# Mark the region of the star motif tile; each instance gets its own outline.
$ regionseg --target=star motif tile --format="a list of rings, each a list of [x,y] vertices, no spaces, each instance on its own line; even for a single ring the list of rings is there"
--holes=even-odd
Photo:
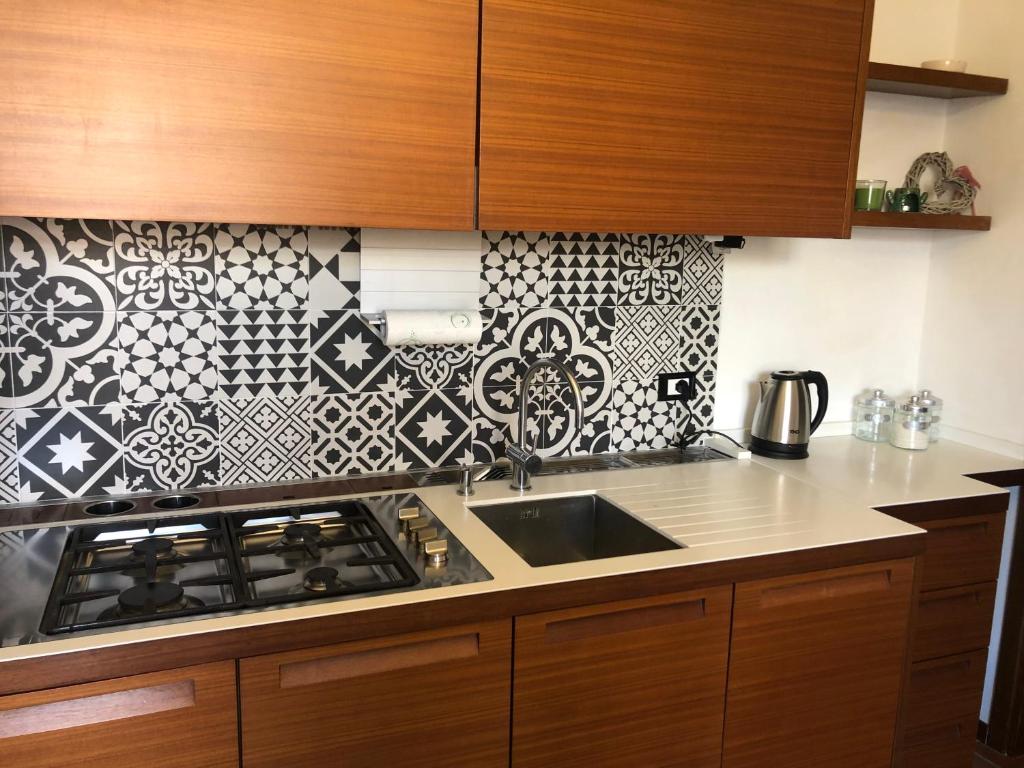
[[[309,313],[305,311],[290,311],[248,310],[239,312],[223,311],[219,313],[217,329],[217,359],[220,396],[228,398],[283,397],[298,397],[308,394],[310,373],[309,360]]]
[[[122,459],[121,406],[87,406],[56,409],[20,409],[15,411],[20,485],[19,496],[22,502],[123,493],[125,489]]]
[[[314,477],[324,477],[391,470],[394,462],[395,405],[393,393],[381,392],[377,393],[329,395],[314,397],[312,405],[312,468]]]
[[[680,344],[678,323],[682,310],[676,306],[641,306],[637,307],[621,306],[617,309],[617,323],[614,341],[614,378],[622,380],[645,381],[654,379],[658,373],[674,371],[679,363]]]
[[[114,221],[113,226],[113,245],[117,270],[118,309],[139,311],[209,309],[215,309],[214,224],[205,224],[170,222]]]
[[[621,381],[616,383],[614,396],[611,426],[611,450],[619,452],[662,449],[671,445],[676,438],[678,417],[678,409],[673,402],[659,402],[657,398],[657,384],[652,382]]]
[[[550,245],[544,233],[505,232],[483,232],[481,295],[481,306],[485,308],[502,308],[510,306],[533,307],[546,306],[548,298],[548,283],[546,268]]]
[[[263,398],[248,400],[220,400],[217,404],[220,433],[221,459],[221,484],[228,485],[280,481],[310,477],[311,447],[310,397],[296,398]]]
[[[619,305],[678,305],[682,303],[683,291],[683,270],[685,246],[684,236],[678,235],[647,234],[631,234],[622,236],[620,247],[618,292]]]
[[[150,402],[160,400],[204,400],[214,398],[217,389],[216,328],[216,314],[208,311],[189,311],[181,312],[161,311],[157,312],[132,312],[119,314],[119,340],[122,360],[121,387],[122,402]]]
[[[17,433],[15,415],[13,410],[5,409],[0,411],[0,503],[14,503],[19,501],[18,459],[17,450]]]
[[[312,310],[360,309],[359,289],[360,285],[360,230],[337,227],[310,227],[309,235],[309,305]]]
[[[216,404],[212,401],[178,401],[125,406],[123,427],[126,485],[128,491],[174,490],[219,485],[220,475],[219,431]]]
[[[700,236],[694,235],[686,235],[685,242],[683,304],[718,304],[722,297],[724,262],[724,256]]]
[[[308,308],[309,293],[308,272],[308,243],[306,229],[297,227],[231,224],[217,226],[215,239],[217,286],[217,308],[236,310],[254,309],[289,310]]]
[[[567,232],[560,232],[549,235],[550,256],[548,263],[550,306],[570,307],[577,306],[614,306],[616,302],[619,265],[619,234],[609,234]]]
[[[115,264],[110,221],[25,218],[6,218],[0,221],[0,237],[4,258],[6,309],[17,312],[72,313],[114,311],[116,307],[116,292],[114,284]]]
[[[472,391],[468,386],[457,389],[396,393],[396,443],[395,468],[399,470],[446,466],[472,462],[473,412]]]
[[[311,313],[311,331],[312,343],[311,374],[313,394],[333,394],[389,391],[395,389],[395,355],[392,349],[384,345],[374,330],[364,322],[357,310],[340,310],[336,311],[315,311]]]
[[[18,313],[7,314],[10,343],[10,352],[2,356],[9,359],[13,374],[11,391],[14,407],[53,407],[65,405],[98,405],[119,401],[120,360],[115,325],[115,313]]]

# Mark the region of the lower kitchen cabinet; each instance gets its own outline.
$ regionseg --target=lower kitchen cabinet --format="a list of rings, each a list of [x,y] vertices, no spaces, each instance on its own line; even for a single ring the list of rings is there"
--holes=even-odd
[[[180,669],[16,695],[0,697],[0,765],[15,768],[64,768],[71,765],[94,766],[174,765],[192,768],[238,768],[235,661],[226,661]]]
[[[792,768],[888,768],[892,760],[901,684],[908,645],[908,622],[913,594],[914,561],[910,559],[871,564],[738,584],[736,588],[723,762],[724,768],[764,768],[771,765]]]
[[[505,620],[241,659],[240,682],[243,765],[247,768],[323,768],[407,768],[470,766],[477,768],[508,767],[512,622]]]
[[[719,767],[728,657],[732,586],[530,615],[516,618],[512,750],[512,768],[594,768]]]

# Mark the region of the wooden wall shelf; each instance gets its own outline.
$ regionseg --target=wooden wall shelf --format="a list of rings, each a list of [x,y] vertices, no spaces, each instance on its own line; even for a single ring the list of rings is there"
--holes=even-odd
[[[856,227],[924,229],[974,231],[988,231],[991,227],[991,216],[975,216],[956,214],[894,213],[884,212],[866,212],[858,211],[853,214],[852,225]]]
[[[876,62],[869,62],[867,86],[868,91],[946,99],[1004,95],[1008,89],[1008,79],[963,73],[950,72]]]

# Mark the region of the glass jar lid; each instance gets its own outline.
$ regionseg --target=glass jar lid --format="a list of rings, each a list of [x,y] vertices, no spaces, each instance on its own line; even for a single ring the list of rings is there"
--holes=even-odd
[[[937,397],[928,389],[922,389],[918,395],[922,403],[930,407],[941,407],[943,404],[943,400]]]
[[[882,389],[875,389],[870,392],[857,399],[857,404],[864,407],[881,408],[891,408],[895,406],[895,399],[888,397]]]
[[[918,395],[914,395],[904,402],[899,405],[899,410],[906,413],[918,415],[924,415],[930,412],[929,406],[923,403]]]

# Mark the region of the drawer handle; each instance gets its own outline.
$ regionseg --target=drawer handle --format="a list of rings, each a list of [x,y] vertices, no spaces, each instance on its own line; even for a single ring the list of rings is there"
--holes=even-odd
[[[952,742],[959,742],[964,734],[960,722],[952,725],[946,724],[926,727],[908,732],[905,741],[908,746],[915,746],[921,744],[943,743],[947,741]]]
[[[954,660],[915,668],[912,672],[912,677],[916,679],[927,678],[938,676],[948,676],[959,675],[961,672],[970,670],[973,662],[971,657],[965,658],[955,658]]]
[[[929,537],[939,534],[960,534],[979,531],[984,534],[988,532],[989,524],[986,520],[967,524],[954,525],[948,526],[939,526],[927,529]]]
[[[785,586],[767,588],[761,592],[761,606],[765,608],[778,607],[803,602],[829,599],[889,589],[892,585],[892,571],[887,569],[869,573],[844,576]]]
[[[193,680],[185,680],[172,683],[26,706],[0,712],[0,739],[26,736],[121,720],[144,715],[187,708],[195,706],[195,688]]]
[[[354,652],[336,656],[282,664],[279,669],[280,679],[279,683],[282,690],[327,682],[343,680],[443,662],[471,658],[479,655],[479,634],[464,635],[423,641],[383,648]]]
[[[695,600],[656,606],[643,607],[550,622],[545,627],[545,642],[550,643],[570,642],[593,637],[638,630],[690,621],[704,618],[707,613],[706,599],[701,598]]]
[[[931,594],[927,593],[923,593],[920,598],[920,603],[936,606],[942,604],[960,602],[969,602],[977,604],[982,604],[982,592],[978,590],[971,590],[952,594],[942,592]]]

